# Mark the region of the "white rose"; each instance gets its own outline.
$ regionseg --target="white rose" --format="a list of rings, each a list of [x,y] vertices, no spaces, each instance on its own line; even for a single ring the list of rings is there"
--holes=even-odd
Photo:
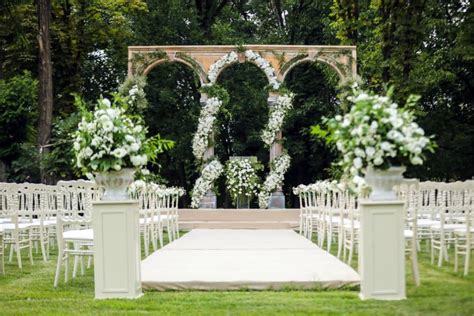
[[[121,166],[119,164],[115,164],[113,167],[113,169],[117,171],[121,170]]]

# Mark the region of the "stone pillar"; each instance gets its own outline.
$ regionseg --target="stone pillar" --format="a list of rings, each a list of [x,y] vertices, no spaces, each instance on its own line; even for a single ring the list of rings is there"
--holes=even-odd
[[[359,296],[362,299],[395,300],[401,300],[406,298],[405,289],[405,254],[404,231],[404,205],[403,201],[397,200],[386,200],[382,201],[362,200],[360,203],[360,222],[359,267],[361,278],[361,287]]]
[[[276,209],[285,208],[285,197],[283,193],[282,187],[280,186],[273,192],[271,194],[269,201],[269,209]],[[270,150],[270,162],[273,162],[276,157],[280,156],[283,152],[283,147],[281,143],[282,139],[282,133],[280,130],[276,136],[275,142],[271,145]],[[268,103],[269,107],[273,107],[279,95],[274,94],[270,94],[268,99]]]
[[[217,198],[215,193],[211,190],[209,190],[203,198],[200,203],[199,208],[210,208],[214,209],[217,208]],[[213,131],[209,137],[209,145],[205,153],[204,154],[203,161],[207,161],[211,160],[214,156],[214,133]],[[202,93],[200,101],[201,107],[204,107],[208,98],[207,94]]]
[[[94,263],[95,299],[122,298],[127,298],[131,299],[143,296],[141,285],[141,260],[140,241],[139,218],[139,210],[138,201],[128,200],[123,201],[98,201],[93,203],[92,215],[94,238]]]

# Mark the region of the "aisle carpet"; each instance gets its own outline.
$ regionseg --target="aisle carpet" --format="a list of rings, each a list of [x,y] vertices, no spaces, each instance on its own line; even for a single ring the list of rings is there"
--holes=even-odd
[[[233,229],[194,229],[179,239],[165,246],[142,261],[142,284],[144,289],[169,290],[191,289],[196,290],[229,290],[248,289],[259,290],[293,288],[336,288],[344,286],[353,286],[359,284],[361,278],[353,269],[292,230],[255,230]]]

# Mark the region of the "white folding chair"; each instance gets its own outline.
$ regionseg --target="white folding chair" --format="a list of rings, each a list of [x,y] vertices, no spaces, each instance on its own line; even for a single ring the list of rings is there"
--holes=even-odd
[[[69,260],[71,256],[74,260],[74,264],[72,278],[76,277],[78,265],[80,264],[82,276],[84,273],[84,265],[83,258],[88,257],[88,266],[90,266],[93,256],[93,231],[91,227],[91,213],[94,184],[86,181],[74,181],[76,182],[58,183],[60,193],[58,200],[57,226],[56,230],[58,250],[58,258],[54,283],[54,287],[58,286],[60,272],[63,262],[65,266],[65,282],[68,283],[69,267]]]
[[[21,249],[28,249],[29,256],[31,264],[34,264],[33,260],[31,231],[37,224],[30,221],[31,214],[30,210],[31,206],[23,187],[25,185],[19,185],[12,183],[3,183],[0,187],[0,194],[5,201],[6,213],[10,220],[9,222],[0,223],[0,227],[4,233],[4,237],[3,239],[4,245],[10,247],[9,262],[12,262],[14,253],[16,254],[19,269],[22,269]]]
[[[469,274],[471,252],[474,250],[474,181],[466,181],[466,188],[463,202],[464,208],[464,213],[465,219],[463,228],[458,228],[454,230],[455,243],[454,264],[454,271],[458,273],[459,261],[459,257],[464,255],[464,269],[463,273],[465,276]]]
[[[3,234],[3,230],[4,229],[0,228],[0,273],[3,275],[5,275],[4,256],[4,249]]]

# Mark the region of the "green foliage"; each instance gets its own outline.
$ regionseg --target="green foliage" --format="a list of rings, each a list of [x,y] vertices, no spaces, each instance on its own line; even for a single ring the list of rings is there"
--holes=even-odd
[[[224,106],[229,103],[230,98],[229,95],[228,91],[223,87],[217,84],[212,84],[214,85],[208,85],[201,87],[200,92],[208,95],[208,97],[216,97],[220,100],[221,100]]]
[[[142,76],[134,76],[132,77],[127,77],[123,83],[118,87],[118,93],[127,98],[127,102],[129,106],[128,113],[140,114],[144,112],[148,106],[148,102],[146,98],[146,94],[144,91],[146,84],[146,77]]]
[[[37,81],[33,79],[29,71],[6,80],[0,80],[0,124],[2,131],[0,134],[0,159],[6,163],[10,162],[18,156],[21,150],[21,144],[28,141],[34,141],[35,129],[37,117]]]
[[[145,122],[149,129],[149,134],[153,135],[159,133],[163,138],[175,140],[175,146],[170,150],[160,155],[156,161],[157,165],[150,166],[152,173],[159,173],[169,185],[183,187],[190,192],[198,175],[199,170],[193,156],[191,143],[193,134],[196,130],[200,109],[199,101],[200,97],[198,89],[199,81],[191,69],[182,63],[162,63],[152,70],[147,77],[148,83],[145,90],[149,104],[144,116]],[[183,197],[185,204],[189,205],[189,194]]]
[[[135,300],[112,299],[104,300],[94,299],[94,269],[85,269],[85,276],[80,275],[66,283],[60,282],[58,288],[52,287],[57,259],[57,250],[53,247],[51,258],[47,263],[42,263],[41,253],[33,253],[35,264],[30,265],[25,254],[23,269],[18,268],[16,262],[5,262],[6,274],[0,278],[0,303],[2,307],[2,315],[35,314],[39,315],[72,314],[90,315],[101,314],[125,314],[196,315],[253,315],[257,316],[294,315],[401,315],[472,315],[474,311],[474,266],[472,265],[468,276],[464,277],[459,273],[454,273],[452,261],[440,268],[430,264],[430,257],[423,242],[418,260],[421,278],[421,286],[417,287],[413,284],[409,259],[406,260],[407,300],[398,301],[360,300],[357,288],[345,288],[333,290],[302,290],[289,288],[278,291],[252,291],[248,290],[232,291],[145,291],[144,296]],[[74,263],[71,257],[69,262],[70,266]],[[167,233],[163,236],[167,244]]]

